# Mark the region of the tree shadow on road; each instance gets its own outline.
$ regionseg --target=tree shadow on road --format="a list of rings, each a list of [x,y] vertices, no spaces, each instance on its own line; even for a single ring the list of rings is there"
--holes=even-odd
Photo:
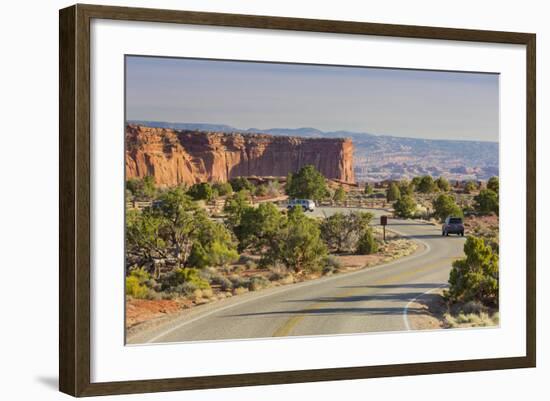
[[[363,285],[341,286],[337,288],[353,289],[354,288],[377,289],[381,289],[404,288],[409,288],[430,289],[445,284],[443,283],[436,283],[430,282],[432,283],[402,283],[392,284],[370,285]]]
[[[382,294],[360,295],[326,297],[322,297],[302,299],[297,299],[284,301],[282,302],[295,303],[305,302],[314,303],[334,303],[355,302],[378,301],[388,301],[403,302],[408,301],[422,294],[422,292],[405,292],[403,293],[388,293]]]
[[[287,316],[289,317],[299,315],[318,316],[335,315],[358,316],[382,316],[380,315],[390,316],[403,315],[403,307],[362,307],[360,308],[344,307],[333,308],[329,307],[323,308],[307,308],[296,310],[283,310],[263,312],[244,313],[240,314],[227,315],[223,316],[227,318],[244,317],[258,317],[281,316]],[[426,312],[423,308],[408,308],[407,313],[410,315],[421,314]]]
[[[454,235],[446,237],[439,234],[416,234],[412,235],[402,235],[402,238],[413,239],[435,239],[448,240],[446,241],[460,239],[465,237],[456,236]]]

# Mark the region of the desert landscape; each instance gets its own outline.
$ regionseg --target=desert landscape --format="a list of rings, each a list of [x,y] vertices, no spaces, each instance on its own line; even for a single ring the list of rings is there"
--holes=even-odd
[[[492,74],[365,68],[333,66],[130,56],[126,57],[125,189],[125,320],[127,344],[322,335],[495,326],[499,324],[499,197],[498,76]]]

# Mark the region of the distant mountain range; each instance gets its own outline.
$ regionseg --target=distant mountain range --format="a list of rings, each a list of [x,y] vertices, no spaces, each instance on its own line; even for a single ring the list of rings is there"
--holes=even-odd
[[[499,173],[499,144],[495,142],[452,140],[409,138],[350,131],[322,131],[312,127],[296,128],[278,128],[260,129],[256,128],[240,129],[225,124],[183,123],[132,120],[127,123],[160,128],[169,128],[181,130],[194,130],[210,132],[262,133],[283,136],[316,137],[325,138],[343,137],[352,138],[354,145],[354,167],[356,179],[360,181],[375,181],[387,179],[400,179],[426,174],[437,176],[443,175],[450,179],[463,180],[471,179],[484,180]]]

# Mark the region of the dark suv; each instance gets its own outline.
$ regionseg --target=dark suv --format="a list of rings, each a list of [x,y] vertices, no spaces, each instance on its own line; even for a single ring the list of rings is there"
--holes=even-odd
[[[448,216],[442,226],[442,236],[447,236],[451,233],[459,235],[464,237],[464,228],[463,221],[461,217],[454,217]]]

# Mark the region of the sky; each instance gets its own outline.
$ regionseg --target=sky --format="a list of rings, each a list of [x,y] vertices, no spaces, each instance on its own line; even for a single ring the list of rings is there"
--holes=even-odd
[[[326,131],[341,130],[417,138],[498,141],[499,119],[499,76],[495,74],[313,65],[155,57],[126,56],[126,120],[139,120],[192,123],[226,124],[240,129],[255,128],[292,128],[311,127]]]

